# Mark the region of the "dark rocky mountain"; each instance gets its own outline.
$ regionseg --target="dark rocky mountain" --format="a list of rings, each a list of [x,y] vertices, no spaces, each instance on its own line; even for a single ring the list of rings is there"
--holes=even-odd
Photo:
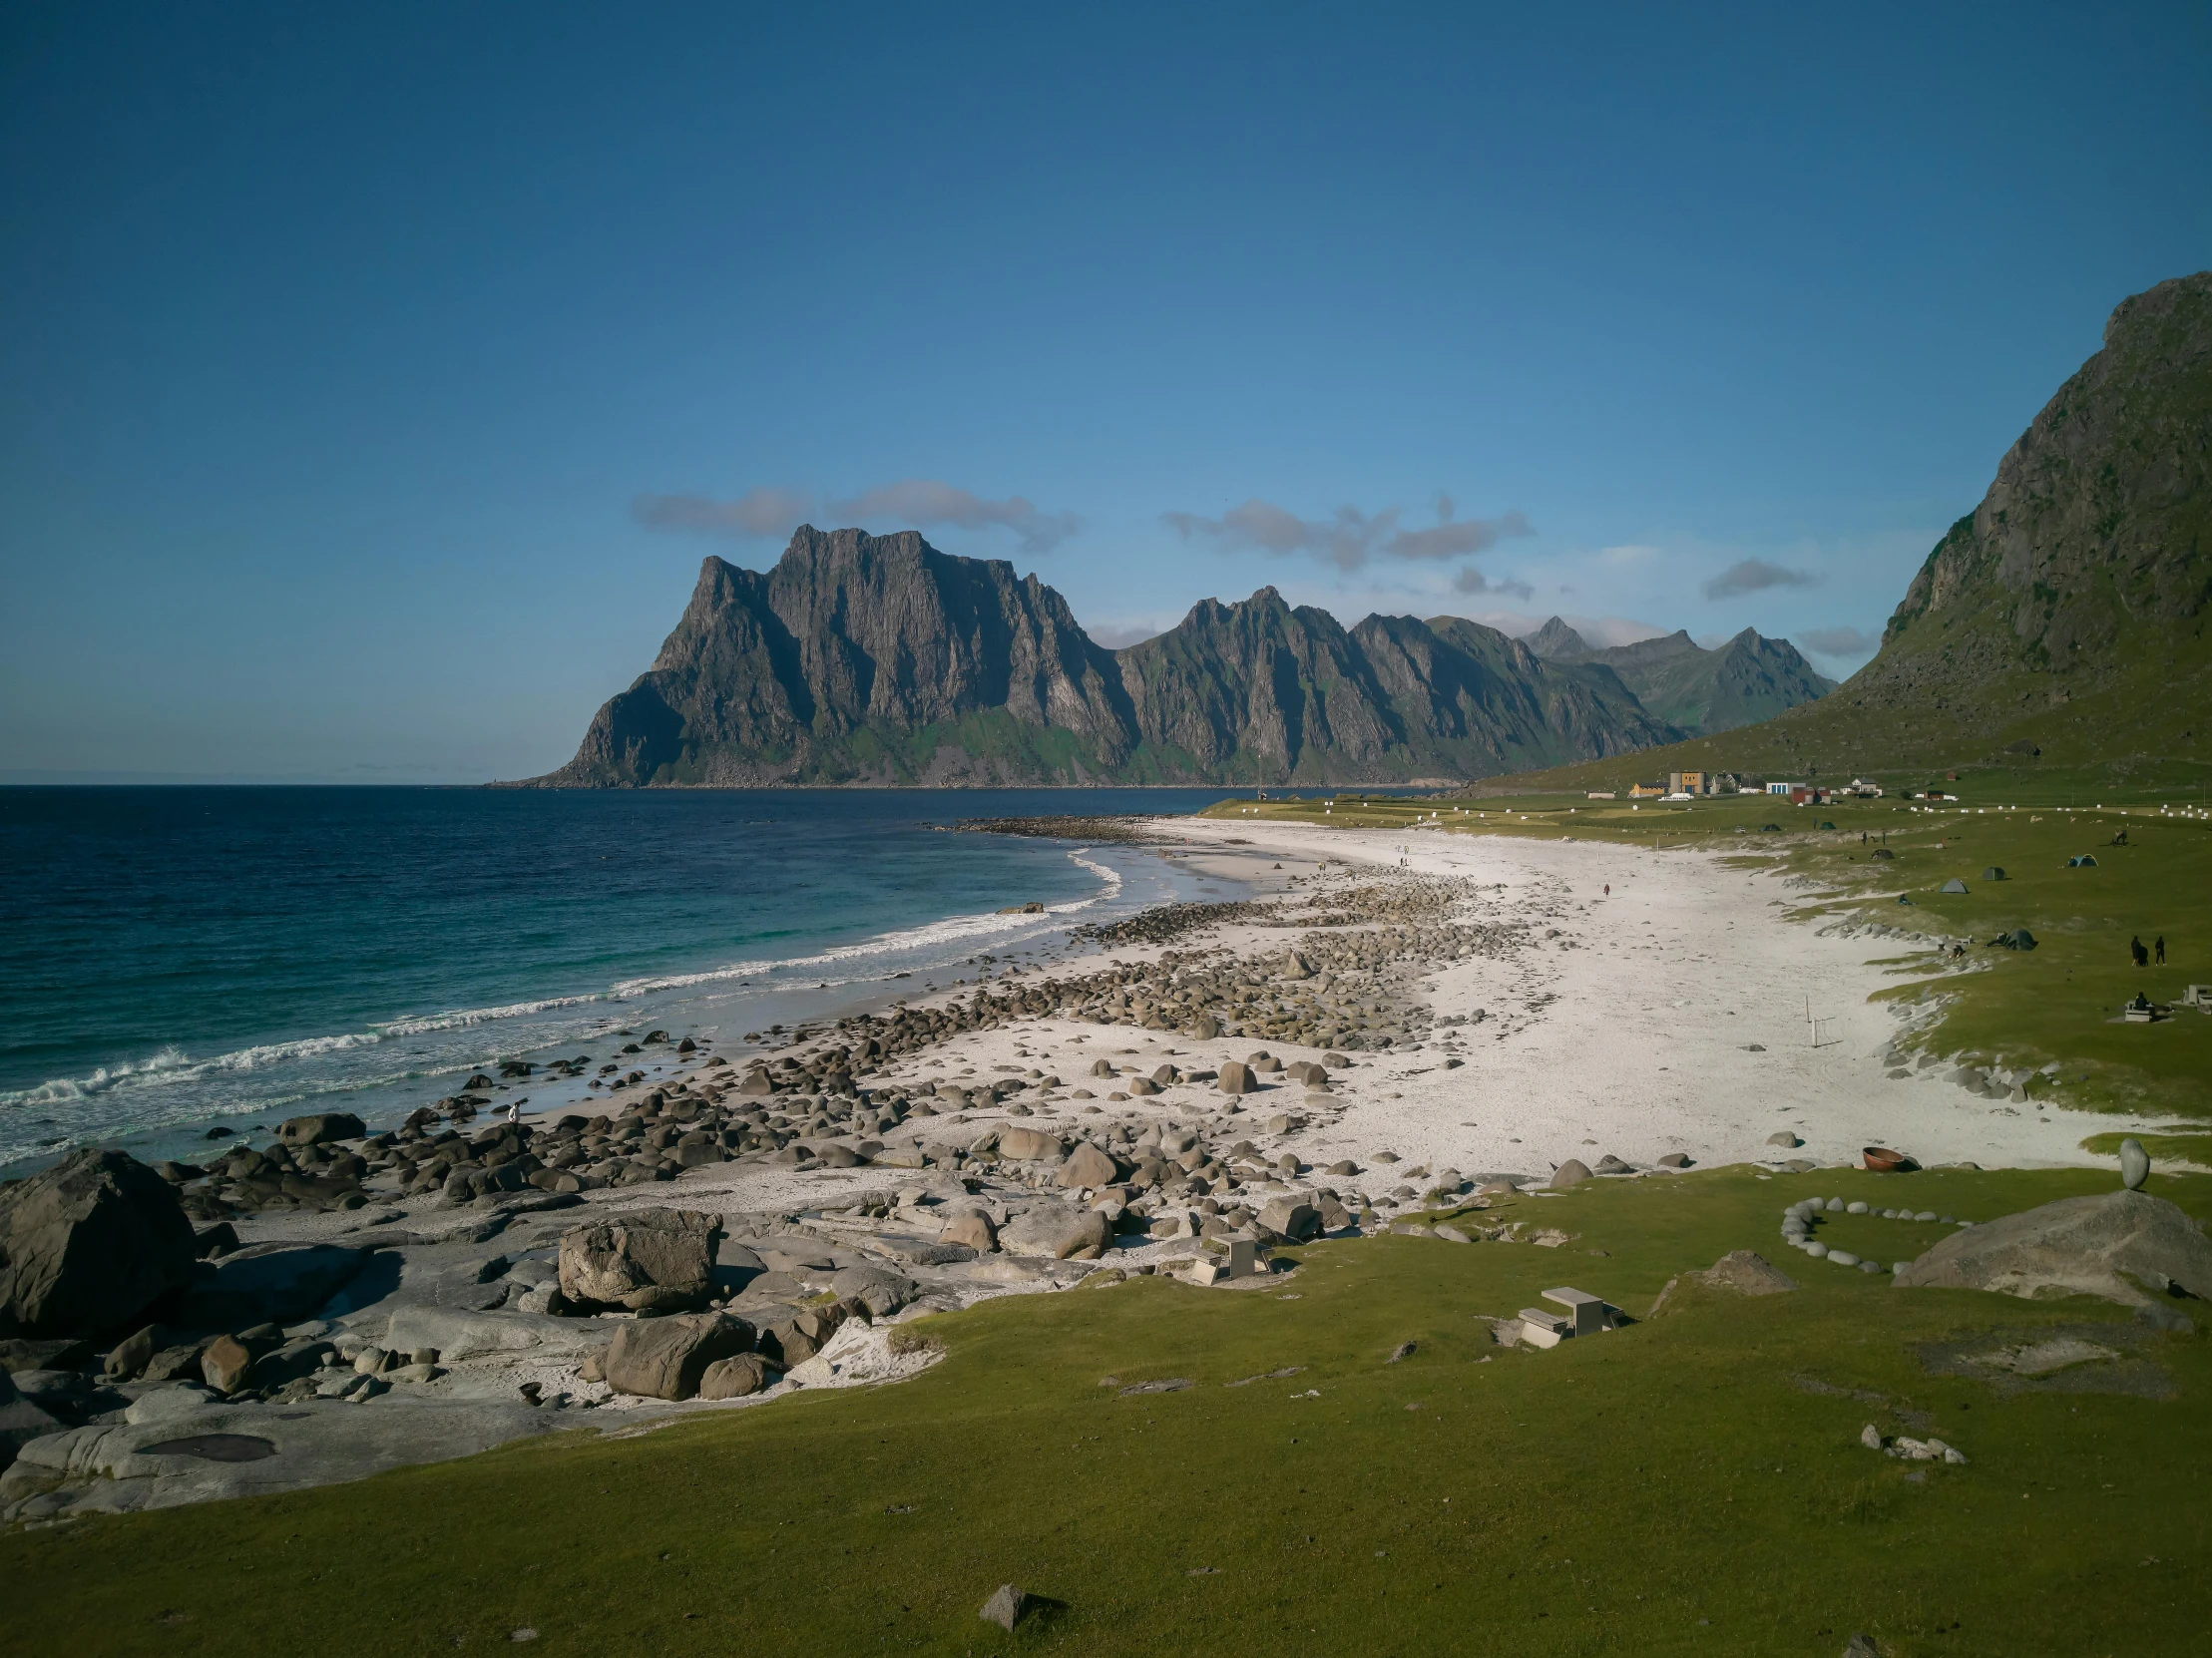
[[[2102,347],[2068,378],[2001,459],[1984,500],[1936,544],[1888,622],[1879,653],[1833,694],[1767,721],[1642,757],[1645,770],[1708,767],[1821,778],[1902,766],[1929,771],[1967,765],[2093,767],[2103,773],[2195,783],[2212,752],[2212,270],[2169,280],[2120,302],[2104,326]],[[1611,781],[1611,775],[1573,768],[1528,784],[1562,787]]]
[[[1623,752],[1674,738],[1604,666],[1546,661],[1504,633],[1461,619],[1369,618],[1348,631],[1324,611],[1287,605],[1271,587],[1238,604],[1203,601],[1173,630],[1115,652],[1092,642],[1057,592],[1003,563],[941,554],[913,532],[886,537],[801,527],[773,570],[757,574],[709,557],[686,610],[650,670],[600,709],[572,762],[534,784],[552,787],[813,784],[1389,782],[1464,779]]]
[[[1559,618],[1553,617],[1528,641],[1533,651],[1548,660],[1601,664],[1611,669],[1647,712],[1691,736],[1707,735],[1770,718],[1788,708],[1819,699],[1835,688],[1834,682],[1817,673],[1788,640],[1768,638],[1747,627],[1712,651],[1698,646],[1685,630],[1620,646],[1593,647]]]

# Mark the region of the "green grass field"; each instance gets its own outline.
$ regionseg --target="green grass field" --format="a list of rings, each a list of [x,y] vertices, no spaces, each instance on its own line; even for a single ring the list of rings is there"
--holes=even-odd
[[[2156,1003],[2172,1004],[2193,984],[2212,985],[2212,817],[2181,810],[2190,804],[2096,798],[2076,808],[2039,801],[1969,778],[1962,803],[1915,811],[1890,798],[1800,808],[1766,796],[1717,797],[1687,806],[1588,800],[1584,795],[1397,800],[1340,795],[1327,813],[1318,802],[1225,802],[1206,814],[1227,821],[1314,821],[1347,827],[1579,838],[1651,849],[1718,849],[1816,880],[1843,898],[1802,902],[1800,914],[1811,923],[1846,914],[1916,930],[1972,937],[1975,973],[1937,975],[1903,969],[1893,996],[1939,998],[1943,1014],[1932,1045],[1983,1062],[2061,1067],[2054,1097],[2075,1108],[2141,1112],[2170,1118],[2164,1153],[2212,1166],[2212,1017],[2186,1009],[2153,1026],[2114,1023],[2123,1004],[2140,990]],[[1987,941],[2025,926],[2039,943],[2028,953],[1987,948]],[[2136,970],[2127,945],[2166,942],[2165,965]],[[1936,890],[1955,876],[1970,888],[1963,896]],[[2095,868],[2067,868],[2076,854],[2094,855]],[[2006,871],[2001,883],[1981,879],[1991,865]],[[1876,861],[1870,853],[1885,843],[1895,858]],[[1414,829],[1434,817],[1440,830]],[[2129,845],[2109,844],[2124,829]]]
[[[1733,1168],[1513,1199],[1511,1208],[1575,1235],[1557,1250],[1393,1237],[1310,1246],[1298,1271],[1255,1291],[1201,1291],[1155,1279],[1004,1301],[926,1322],[947,1358],[899,1387],[821,1393],[613,1441],[589,1430],[314,1492],[88,1521],[0,1538],[9,1651],[404,1653],[504,1647],[523,1628],[544,1653],[1240,1652],[1309,1646],[1386,1653],[1835,1654],[1861,1629],[1895,1655],[2199,1652],[2212,1599],[2203,1473],[2212,1460],[2212,1341],[2146,1332],[2129,1373],[2094,1364],[2010,1396],[1984,1379],[1932,1373],[1916,1348],[1975,1332],[2090,1324],[2137,1334],[2122,1308],[1915,1289],[1796,1255],[1774,1239],[1780,1208],[1816,1191],[1985,1217],[2115,1183],[2099,1172],[1758,1175]],[[1738,1247],[1758,1248],[1802,1283],[1800,1292],[1752,1300],[1703,1294],[1682,1310],[1544,1353],[1496,1347],[1481,1314],[1509,1315],[1563,1282],[1643,1315],[1668,1276]],[[1948,1229],[1842,1216],[1828,1236],[1884,1259],[1913,1253]],[[1866,1423],[1958,1445],[1968,1465],[1903,1464],[1859,1445]],[[1052,1602],[1010,1636],[977,1618],[983,1600],[1006,1580]],[[2152,1185],[2200,1217],[2212,1214],[2212,1179],[2181,1175]],[[1187,1378],[1186,1391],[1126,1397],[1123,1386]],[[2096,1391],[2132,1373],[2137,1393]]]

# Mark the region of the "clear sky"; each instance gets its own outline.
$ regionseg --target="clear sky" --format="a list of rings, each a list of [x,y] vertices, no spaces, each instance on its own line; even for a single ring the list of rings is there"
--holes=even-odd
[[[1617,638],[1656,628],[1788,634],[1834,676],[1856,668],[1934,538],[1978,501],[2006,445],[2086,355],[2121,296],[2212,263],[2212,7],[2187,5],[1800,7],[1264,6],[107,5],[93,1],[0,8],[0,771],[463,781],[540,772],[567,759],[595,706],[648,665],[709,551],[764,568],[795,521],[922,529],[938,547],[1034,568],[1107,643],[1164,627],[1202,596],[1242,597],[1266,583],[1339,615],[1461,613],[1522,629],[1556,611]]]

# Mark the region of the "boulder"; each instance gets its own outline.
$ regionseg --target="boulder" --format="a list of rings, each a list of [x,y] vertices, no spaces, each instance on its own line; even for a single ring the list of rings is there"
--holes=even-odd
[[[1219,1091],[1230,1094],[1241,1094],[1255,1091],[1259,1085],[1250,1066],[1241,1061],[1227,1060],[1220,1065],[1215,1084]]]
[[[1556,1167],[1550,1178],[1549,1185],[1554,1189],[1564,1189],[1592,1178],[1592,1171],[1578,1159],[1570,1158]]]
[[[202,1373],[208,1385],[221,1394],[232,1394],[244,1386],[253,1361],[253,1356],[246,1346],[234,1336],[224,1335],[215,1339],[201,1354]]]
[[[750,1396],[772,1386],[776,1378],[766,1361],[756,1354],[740,1354],[713,1362],[701,1373],[695,1397],[705,1400],[723,1400]]]
[[[674,1401],[693,1398],[708,1367],[716,1362],[751,1352],[755,1339],[752,1325],[722,1312],[636,1319],[619,1325],[602,1364],[606,1382],[618,1392]]]
[[[1012,1219],[1000,1235],[1001,1247],[1012,1253],[1058,1259],[1095,1258],[1111,1245],[1111,1222],[1098,1209],[1078,1211],[1046,1202]]]
[[[999,1136],[998,1149],[1003,1157],[1021,1161],[1060,1160],[1067,1148],[1058,1137],[1040,1130],[1019,1126],[1011,1126],[1002,1130]]]
[[[2150,1170],[2149,1159],[2139,1140],[2133,1137],[2122,1138],[2119,1148],[2119,1161],[2124,1189],[2139,1191],[2146,1181]]]
[[[296,1116],[285,1120],[277,1127],[278,1138],[287,1145],[305,1145],[360,1138],[366,1134],[366,1127],[359,1116],[349,1112],[322,1112]]]
[[[801,1308],[761,1326],[756,1339],[756,1351],[769,1361],[788,1369],[816,1356],[851,1318],[866,1316],[863,1302],[847,1299],[825,1306]]]
[[[1021,1620],[1028,1609],[1029,1596],[1022,1590],[1011,1584],[1003,1584],[986,1602],[979,1615],[981,1621],[989,1621],[1011,1632]]]
[[[145,1327],[115,1347],[103,1360],[103,1373],[111,1381],[128,1381],[136,1379],[144,1372],[156,1353],[169,1346],[169,1333],[162,1325],[154,1324]]]
[[[162,1298],[191,1283],[196,1255],[193,1228],[173,1187],[150,1168],[120,1150],[76,1150],[49,1169],[0,1189],[0,1335],[89,1336],[131,1323]]]
[[[978,1212],[955,1216],[941,1232],[937,1241],[941,1244],[969,1247],[981,1255],[997,1249],[997,1233],[989,1215]]]
[[[1894,1277],[1898,1287],[1957,1287],[1994,1291],[2032,1299],[2085,1295],[2132,1306],[2147,1305],[2175,1285],[2194,1297],[2212,1297],[2212,1244],[2191,1218],[2174,1204],[2141,1192],[2124,1190],[2064,1199],[1954,1233]]]
[[[199,1328],[239,1328],[265,1322],[288,1325],[310,1317],[358,1274],[372,1252],[329,1244],[267,1243],[232,1251],[196,1285],[184,1304],[184,1321]]]
[[[841,1299],[850,1298],[865,1306],[871,1317],[884,1317],[915,1300],[920,1290],[913,1280],[880,1268],[854,1265],[838,1271],[831,1280],[831,1288]]]
[[[713,1292],[716,1256],[721,1234],[718,1217],[696,1211],[651,1208],[629,1212],[614,1221],[575,1228],[563,1236],[559,1259],[559,1287],[564,1299],[583,1307],[620,1306],[636,1311],[663,1311],[702,1306]]]
[[[1297,1242],[1307,1241],[1319,1233],[1322,1226],[1322,1218],[1318,1210],[1309,1202],[1299,1197],[1284,1195],[1272,1199],[1261,1208],[1257,1217],[1258,1224],[1270,1231]]]
[[[1061,1187],[1070,1189],[1099,1187],[1114,1182],[1120,1171],[1114,1159],[1092,1143],[1084,1142],[1078,1144],[1059,1169],[1057,1179]]]

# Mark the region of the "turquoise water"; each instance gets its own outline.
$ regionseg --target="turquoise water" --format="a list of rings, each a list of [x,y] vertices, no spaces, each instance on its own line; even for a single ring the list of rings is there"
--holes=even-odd
[[[1186,896],[1233,896],[1138,849],[942,831],[959,818],[1050,813],[1191,812],[1222,791],[792,791],[605,793],[339,788],[0,788],[0,1168],[17,1174],[81,1143],[118,1143],[145,1157],[193,1155],[214,1123],[244,1129],[304,1109],[350,1109],[388,1123],[501,1057],[612,1056],[611,1034],[655,1027],[716,1038],[823,1015],[974,972],[972,958],[1048,952],[1075,926]],[[998,908],[1036,901],[1045,916],[998,916]]]

